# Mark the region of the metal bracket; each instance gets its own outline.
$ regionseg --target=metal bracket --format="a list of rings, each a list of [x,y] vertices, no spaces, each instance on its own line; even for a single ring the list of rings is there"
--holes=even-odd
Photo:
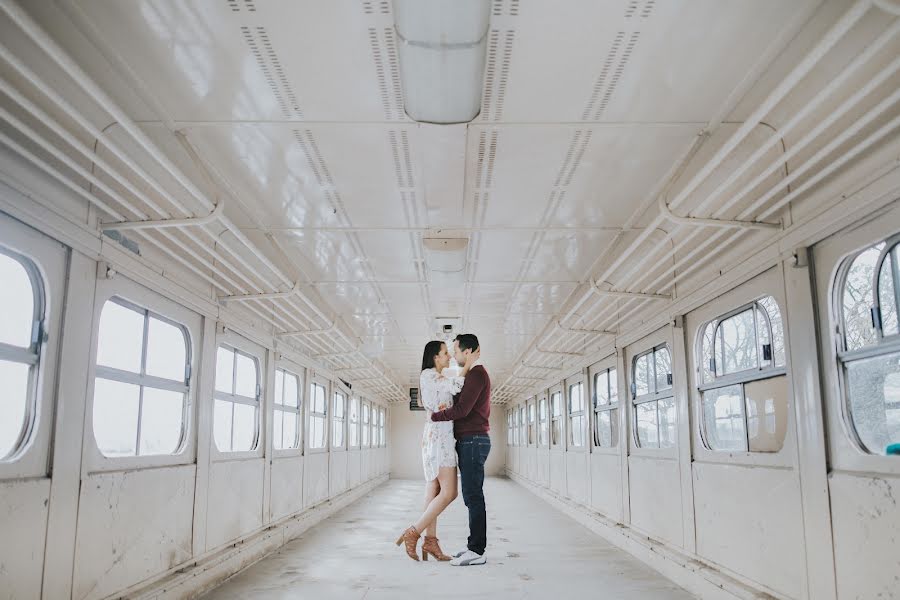
[[[563,332],[584,334],[601,335],[607,335],[616,336],[617,332],[606,330],[596,330],[584,329],[568,327],[561,325],[560,321],[557,320],[554,324],[557,329]],[[538,348],[534,348],[538,351],[545,352]],[[577,355],[581,357],[581,354]],[[545,351],[549,353],[550,351]]]
[[[558,371],[563,367],[549,367],[537,365],[531,365],[523,362],[520,363],[521,367],[533,369],[541,369],[549,371]]]
[[[562,351],[550,350],[546,350],[539,347],[535,347],[535,351],[546,354],[558,355],[562,356],[581,357],[585,355],[583,353],[579,353]],[[596,333],[595,331],[591,333]]]
[[[208,214],[201,217],[192,217],[180,219],[170,219],[116,222],[100,223],[99,228],[103,231],[159,228],[163,228],[206,225],[220,218],[224,209],[224,199],[220,198],[212,211]]]
[[[661,195],[658,201],[659,209],[662,216],[666,219],[676,224],[709,226],[724,228],[780,230],[782,227],[781,223],[774,223],[751,221],[729,220],[683,216],[675,215],[670,208],[664,196]]]
[[[637,298],[659,300],[671,300],[672,296],[669,294],[660,294],[613,290],[609,288],[601,288],[600,283],[596,281],[592,281],[592,291],[596,294],[601,296],[612,297],[631,298],[629,299]]]
[[[794,250],[792,257],[792,266],[795,268],[805,268],[809,266],[809,249],[805,247],[801,247]]]
[[[231,301],[238,301],[261,300],[287,298],[297,294],[299,291],[300,283],[296,282],[290,290],[285,292],[277,292],[250,294],[220,296],[217,298],[220,303],[225,303]]]
[[[300,330],[281,332],[276,334],[276,338],[284,338],[308,335],[315,335],[331,333],[336,328],[336,322],[333,321],[329,327],[322,329]]]

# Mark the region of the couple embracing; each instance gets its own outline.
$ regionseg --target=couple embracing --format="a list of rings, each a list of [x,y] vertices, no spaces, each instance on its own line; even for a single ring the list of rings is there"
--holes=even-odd
[[[461,334],[453,342],[454,358],[461,369],[457,376],[446,376],[442,373],[449,367],[450,357],[446,343],[431,340],[425,347],[420,378],[420,396],[422,404],[430,413],[425,425],[422,443],[422,455],[426,484],[425,510],[417,521],[405,531],[396,542],[398,546],[404,544],[410,559],[418,560],[418,541],[424,531],[425,537],[421,549],[423,559],[427,561],[429,555],[440,561],[450,561],[453,566],[485,565],[486,531],[486,511],[483,490],[484,466],[491,447],[489,432],[490,398],[490,380],[487,372],[481,364],[479,342],[475,335]],[[458,551],[451,557],[442,552],[437,539],[437,518],[457,496],[457,465],[459,469],[463,499],[469,514],[469,535],[466,549]]]

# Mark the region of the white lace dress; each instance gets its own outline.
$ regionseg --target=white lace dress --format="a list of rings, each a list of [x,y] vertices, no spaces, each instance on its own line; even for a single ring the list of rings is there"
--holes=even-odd
[[[457,459],[452,421],[434,422],[430,420],[431,413],[447,409],[453,405],[453,396],[462,390],[464,377],[443,377],[434,369],[425,369],[420,375],[420,398],[427,412],[422,441],[422,453],[424,473],[426,481],[437,479],[439,467],[457,467]]]

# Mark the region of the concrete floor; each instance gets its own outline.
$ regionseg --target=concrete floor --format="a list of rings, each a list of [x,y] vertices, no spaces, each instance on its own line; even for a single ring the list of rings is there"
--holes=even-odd
[[[623,599],[688,599],[692,596],[625,552],[618,549],[509,480],[491,478],[485,484],[489,520],[487,566],[452,567],[447,563],[411,561],[394,543],[400,532],[414,520],[422,504],[423,481],[391,480],[351,506],[313,528],[272,555],[233,577],[204,597],[210,600],[243,599],[333,599],[384,600],[453,598],[544,599],[557,596]],[[466,509],[460,496],[440,518],[438,534],[445,552],[450,553],[464,546],[468,531]]]

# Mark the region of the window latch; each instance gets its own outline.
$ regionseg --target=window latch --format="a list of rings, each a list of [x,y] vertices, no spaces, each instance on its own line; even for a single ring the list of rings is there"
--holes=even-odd
[[[192,366],[189,362],[185,367],[185,383],[189,385],[192,374]]]
[[[762,347],[763,360],[768,361],[772,360],[772,344],[763,344]]]
[[[710,358],[712,359],[709,359],[709,371],[713,374],[717,373],[716,372],[716,362],[714,358]]]
[[[632,382],[630,386],[632,397],[633,399],[636,398],[636,386],[635,382]]]
[[[667,376],[667,385],[672,385],[673,383],[673,377],[672,373],[668,373]]]

